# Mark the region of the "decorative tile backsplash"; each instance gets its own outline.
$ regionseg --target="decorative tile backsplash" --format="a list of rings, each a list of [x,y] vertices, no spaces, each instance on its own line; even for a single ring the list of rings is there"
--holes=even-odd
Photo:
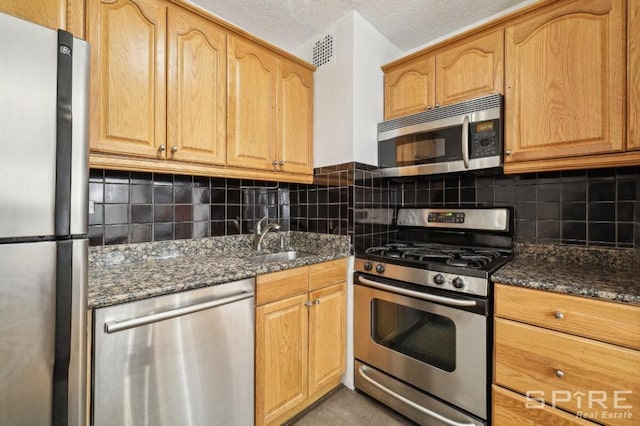
[[[357,250],[388,241],[394,236],[390,224],[394,210],[400,206],[514,206],[516,214],[516,240],[522,242],[617,247],[640,247],[640,167],[502,176],[446,175],[405,178],[375,178],[373,166],[352,162],[316,169],[314,184],[292,184],[246,180],[98,170],[90,170],[90,200],[95,201],[95,213],[90,215],[90,244],[105,245],[252,233],[256,220],[268,215],[269,222],[278,222],[283,230],[303,231],[349,235]]]
[[[640,170],[633,168],[604,169],[531,174],[510,176],[469,176],[425,177],[401,184],[402,192],[401,205],[462,206],[515,206],[516,240],[522,242],[618,247],[634,247],[640,243],[640,212],[638,201]]]
[[[126,172],[93,169],[90,174],[89,199],[95,203],[95,212],[89,215],[89,236],[91,245],[104,245],[186,239],[214,236],[232,235],[252,232],[257,219],[268,216],[268,222],[279,222],[282,230],[289,231],[289,185],[260,181],[146,173]]]

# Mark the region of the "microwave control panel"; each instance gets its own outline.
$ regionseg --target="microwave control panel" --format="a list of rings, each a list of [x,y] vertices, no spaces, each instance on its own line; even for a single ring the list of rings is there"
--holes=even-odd
[[[470,123],[470,158],[476,158],[496,156],[502,156],[500,120],[495,120],[490,120]]]

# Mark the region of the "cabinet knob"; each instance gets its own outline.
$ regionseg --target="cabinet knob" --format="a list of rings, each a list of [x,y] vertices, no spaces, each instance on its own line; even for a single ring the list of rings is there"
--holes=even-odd
[[[272,164],[275,169],[278,165],[278,161],[277,160],[273,160],[272,163]]]
[[[506,150],[505,153],[506,155],[510,155],[511,153],[511,151],[510,150]]]
[[[320,300],[318,299],[317,299],[312,302],[316,305],[320,304]]]
[[[427,105],[427,108],[425,109],[430,110],[432,109],[432,106],[431,105]]]
[[[562,319],[564,318],[564,314],[560,311],[556,311],[558,312],[555,312],[554,317],[558,319]]]
[[[555,371],[555,375],[559,378],[563,378],[564,374],[565,374],[562,370],[558,369]]]
[[[172,146],[171,151],[173,153],[175,153],[178,149],[178,147],[176,146]]]
[[[281,167],[284,166],[285,162],[286,161],[282,160],[279,162],[279,166]]]
[[[436,103],[435,106],[435,108],[439,108],[442,106],[438,103]]]
[[[166,146],[167,145],[163,144],[159,146],[158,149],[160,151],[164,151],[166,150]]]
[[[304,302],[305,307],[310,307],[313,303],[312,301],[308,300]]]

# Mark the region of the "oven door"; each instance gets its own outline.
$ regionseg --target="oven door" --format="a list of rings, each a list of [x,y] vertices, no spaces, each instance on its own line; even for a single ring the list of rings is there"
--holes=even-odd
[[[485,301],[474,299],[454,299],[402,289],[397,290],[386,280],[356,273],[354,282],[355,358],[483,419],[487,418],[487,316],[473,311]],[[437,302],[422,299],[434,298]],[[397,294],[396,290],[409,295]],[[473,304],[477,306],[455,306]]]

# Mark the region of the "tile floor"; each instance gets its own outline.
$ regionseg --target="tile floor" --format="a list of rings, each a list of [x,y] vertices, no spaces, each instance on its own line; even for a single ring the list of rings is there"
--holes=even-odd
[[[341,387],[302,415],[292,420],[287,426],[412,426],[416,424],[364,394]]]

